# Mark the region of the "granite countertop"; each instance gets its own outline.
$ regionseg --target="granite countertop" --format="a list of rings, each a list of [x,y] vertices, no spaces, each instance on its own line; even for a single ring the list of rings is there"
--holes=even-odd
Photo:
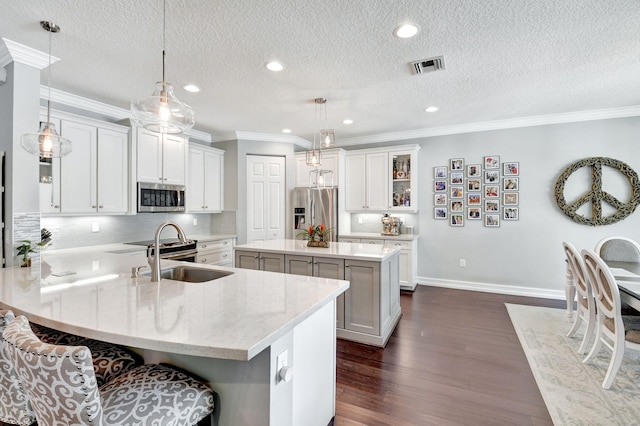
[[[396,247],[381,245],[369,245],[335,242],[330,242],[328,247],[324,248],[314,247],[307,247],[307,240],[300,240],[283,239],[279,240],[269,240],[234,246],[234,250],[243,250],[313,256],[320,256],[330,258],[336,258],[356,260],[365,260],[382,262],[400,251],[400,247]]]
[[[396,236],[390,235],[383,235],[380,233],[372,233],[354,232],[350,232],[352,233],[340,234],[338,238],[352,238],[369,239],[392,240],[399,240],[410,241],[419,239],[419,234],[400,234]]]
[[[131,267],[147,265],[146,255],[130,251],[137,246],[121,244],[52,251],[45,250],[41,256],[41,263],[37,262],[30,268],[11,267],[0,270],[0,306],[26,316],[34,322],[60,330],[114,343],[145,349],[222,359],[249,360],[347,289],[350,284],[346,281],[197,264],[188,265],[197,268],[233,271],[232,275],[204,283],[189,283],[164,279],[156,283],[151,282],[146,267],[138,278],[131,278]],[[162,268],[185,263],[162,259]]]

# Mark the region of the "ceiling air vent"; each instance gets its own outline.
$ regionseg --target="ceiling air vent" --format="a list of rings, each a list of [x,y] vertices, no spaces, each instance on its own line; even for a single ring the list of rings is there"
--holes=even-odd
[[[411,61],[410,65],[413,71],[413,73],[417,75],[429,72],[439,71],[445,68],[444,60],[444,56],[439,56],[431,58],[412,62]]]

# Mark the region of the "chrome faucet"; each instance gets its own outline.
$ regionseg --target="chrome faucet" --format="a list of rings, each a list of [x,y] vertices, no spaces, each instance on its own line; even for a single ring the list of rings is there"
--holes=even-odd
[[[162,231],[165,227],[170,226],[174,227],[178,233],[178,237],[181,243],[185,243],[187,239],[185,233],[181,227],[177,224],[173,222],[165,222],[160,224],[156,231],[154,241],[154,253],[153,257],[149,256],[148,258],[148,262],[151,269],[151,281],[156,282],[160,281],[161,274],[160,259],[160,235]]]

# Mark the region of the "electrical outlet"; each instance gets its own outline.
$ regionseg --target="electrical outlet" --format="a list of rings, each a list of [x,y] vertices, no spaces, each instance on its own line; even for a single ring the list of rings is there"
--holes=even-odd
[[[99,222],[92,222],[92,232],[95,233],[99,232],[100,230]]]
[[[358,219],[358,224],[363,224],[363,220],[361,216],[359,216]]]
[[[198,222],[198,219],[197,218],[193,218],[193,226],[197,226]]]
[[[459,266],[463,268],[467,267],[466,266],[466,259],[460,259],[459,262]]]

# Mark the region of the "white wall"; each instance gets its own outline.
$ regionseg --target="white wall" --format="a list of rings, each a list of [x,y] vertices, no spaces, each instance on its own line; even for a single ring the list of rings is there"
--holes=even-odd
[[[623,235],[640,241],[640,211],[636,212],[624,220],[612,225],[594,227],[578,224],[566,216],[557,206],[554,195],[554,187],[559,174],[572,163],[588,157],[601,156],[621,160],[640,174],[640,117],[625,118],[482,132],[412,140],[423,146],[419,153],[420,177],[418,265],[419,283],[519,294],[564,297],[565,267],[561,243],[566,240],[571,242],[578,248],[593,248],[597,241],[607,235]],[[465,227],[450,227],[447,221],[433,219],[433,167],[447,165],[450,158],[464,158],[466,163],[480,163],[485,155],[499,155],[502,161],[520,161],[520,221],[501,222],[500,228],[486,228],[481,221],[466,221]],[[617,179],[611,174],[605,174],[604,188],[621,198],[623,179]],[[590,174],[582,173],[571,185],[582,186],[584,193],[591,188]],[[462,258],[466,259],[466,268],[461,268],[458,261]]]

